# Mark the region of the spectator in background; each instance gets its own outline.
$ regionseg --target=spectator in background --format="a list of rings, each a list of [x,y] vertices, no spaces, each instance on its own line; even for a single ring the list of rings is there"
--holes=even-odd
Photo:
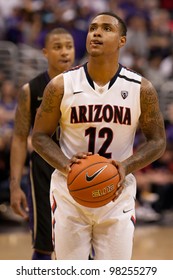
[[[147,17],[141,12],[137,12],[128,16],[126,20],[128,27],[127,42],[126,48],[131,51],[132,54],[146,57],[148,54],[148,45],[147,41],[148,33],[148,17]]]
[[[168,80],[173,79],[173,47],[170,52],[170,55],[167,56],[163,59],[162,60],[160,64],[160,70],[164,78]]]
[[[169,10],[172,16],[173,19],[173,1],[171,0],[160,0],[160,4],[162,8]]]
[[[150,79],[154,86],[155,86],[157,90],[158,92],[161,86],[165,81],[165,80],[162,70],[161,72],[161,67],[162,55],[160,51],[156,52],[155,50],[154,53],[150,53],[150,54],[147,60],[143,66],[143,72],[146,77],[146,78]]]
[[[0,8],[3,19],[4,19],[10,15],[13,9],[13,8],[17,7],[21,7],[22,5],[23,0],[11,0],[5,1],[1,0],[0,3]]]
[[[154,52],[158,52],[159,49],[162,59],[170,54],[171,49],[172,47],[172,43],[171,38],[172,38],[171,34],[172,32],[170,26],[170,20],[171,20],[169,11],[162,9],[157,9],[152,12],[150,18],[150,28],[148,44],[149,44],[149,49],[150,53],[154,54]]]
[[[14,7],[12,10],[11,14],[7,17],[6,17],[5,21],[6,27],[6,31],[4,36],[5,38],[5,40],[10,41],[16,44],[18,44],[24,42],[24,35],[22,27],[23,22],[22,17],[22,9],[19,7]]]
[[[14,119],[17,102],[17,93],[16,88],[14,84],[11,80],[4,80],[1,85],[0,94],[0,193],[1,191],[0,200],[1,203],[4,200],[9,201],[9,168],[10,148],[12,135],[14,124]]]
[[[8,80],[4,80],[6,81],[2,82],[0,93],[1,98],[0,99],[0,118],[1,130],[4,134],[5,135],[9,135],[9,139],[11,136],[14,124],[14,119],[17,102],[17,91],[16,87],[13,82],[14,81]]]
[[[148,44],[147,40],[148,34],[147,17],[142,12],[138,12],[136,11],[131,14],[130,13],[126,19],[128,25],[127,42],[126,46],[125,47],[121,52],[120,60],[122,64],[126,65],[131,68],[142,74],[143,69],[145,66],[145,60],[148,54]]]

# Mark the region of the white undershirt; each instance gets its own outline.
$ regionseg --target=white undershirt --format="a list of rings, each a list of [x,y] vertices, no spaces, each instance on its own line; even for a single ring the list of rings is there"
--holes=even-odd
[[[105,85],[100,87],[101,86],[99,86],[93,81],[95,89],[95,91],[101,94],[106,92],[108,90],[109,82]]]

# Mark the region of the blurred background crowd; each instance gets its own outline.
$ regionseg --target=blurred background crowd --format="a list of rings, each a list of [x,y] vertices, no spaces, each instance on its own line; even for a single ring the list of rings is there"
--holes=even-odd
[[[92,17],[99,12],[106,11],[113,11],[125,20],[128,28],[127,39],[127,45],[121,50],[120,63],[140,73],[152,82],[158,92],[160,105],[164,118],[167,137],[167,147],[163,156],[152,164],[135,174],[137,179],[138,186],[137,191],[137,219],[145,223],[150,222],[158,222],[164,218],[165,212],[173,213],[173,0],[167,0],[77,0],[0,0],[0,213],[2,212],[5,204],[9,204],[9,166],[10,146],[13,129],[16,106],[20,87],[47,67],[47,63],[42,54],[41,50],[44,45],[44,40],[45,36],[49,30],[55,27],[64,27],[70,31],[74,38],[76,51],[76,58],[75,65],[80,64],[86,61],[87,57],[85,46],[85,41],[89,22]],[[28,157],[23,175],[23,187],[27,192],[28,178],[30,146],[29,144]],[[142,136],[139,130],[135,140],[135,148],[143,141]]]

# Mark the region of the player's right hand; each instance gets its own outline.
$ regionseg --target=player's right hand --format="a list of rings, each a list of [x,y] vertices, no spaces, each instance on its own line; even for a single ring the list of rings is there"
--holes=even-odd
[[[71,172],[71,166],[74,164],[79,164],[81,161],[81,159],[85,159],[88,155],[89,156],[93,154],[90,152],[79,152],[74,155],[72,157],[69,162],[68,168],[68,172]]]
[[[11,191],[10,196],[10,205],[14,212],[22,217],[26,220],[30,219],[29,218],[28,211],[29,213],[28,206],[26,196],[24,192],[19,188],[16,189]]]

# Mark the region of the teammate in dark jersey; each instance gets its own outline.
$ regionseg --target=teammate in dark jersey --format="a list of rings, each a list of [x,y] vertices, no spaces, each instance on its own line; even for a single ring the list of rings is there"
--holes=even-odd
[[[23,86],[20,92],[18,106],[16,112],[15,125],[11,148],[10,173],[10,184],[11,206],[14,211],[25,219],[29,219],[32,226],[33,248],[34,249],[32,259],[51,259],[51,255],[53,251],[52,238],[51,213],[49,197],[50,179],[52,173],[54,169],[35,152],[32,152],[31,157],[31,166],[30,170],[31,178],[32,205],[28,202],[25,194],[21,188],[21,180],[26,158],[28,145],[27,144],[28,137],[33,126],[37,109],[41,102],[44,89],[50,80],[57,75],[68,69],[73,65],[75,56],[74,41],[70,33],[66,30],[62,28],[56,28],[47,34],[44,47],[43,52],[48,61],[48,69]],[[56,133],[52,137],[56,143]],[[30,211],[28,216],[28,207]]]

